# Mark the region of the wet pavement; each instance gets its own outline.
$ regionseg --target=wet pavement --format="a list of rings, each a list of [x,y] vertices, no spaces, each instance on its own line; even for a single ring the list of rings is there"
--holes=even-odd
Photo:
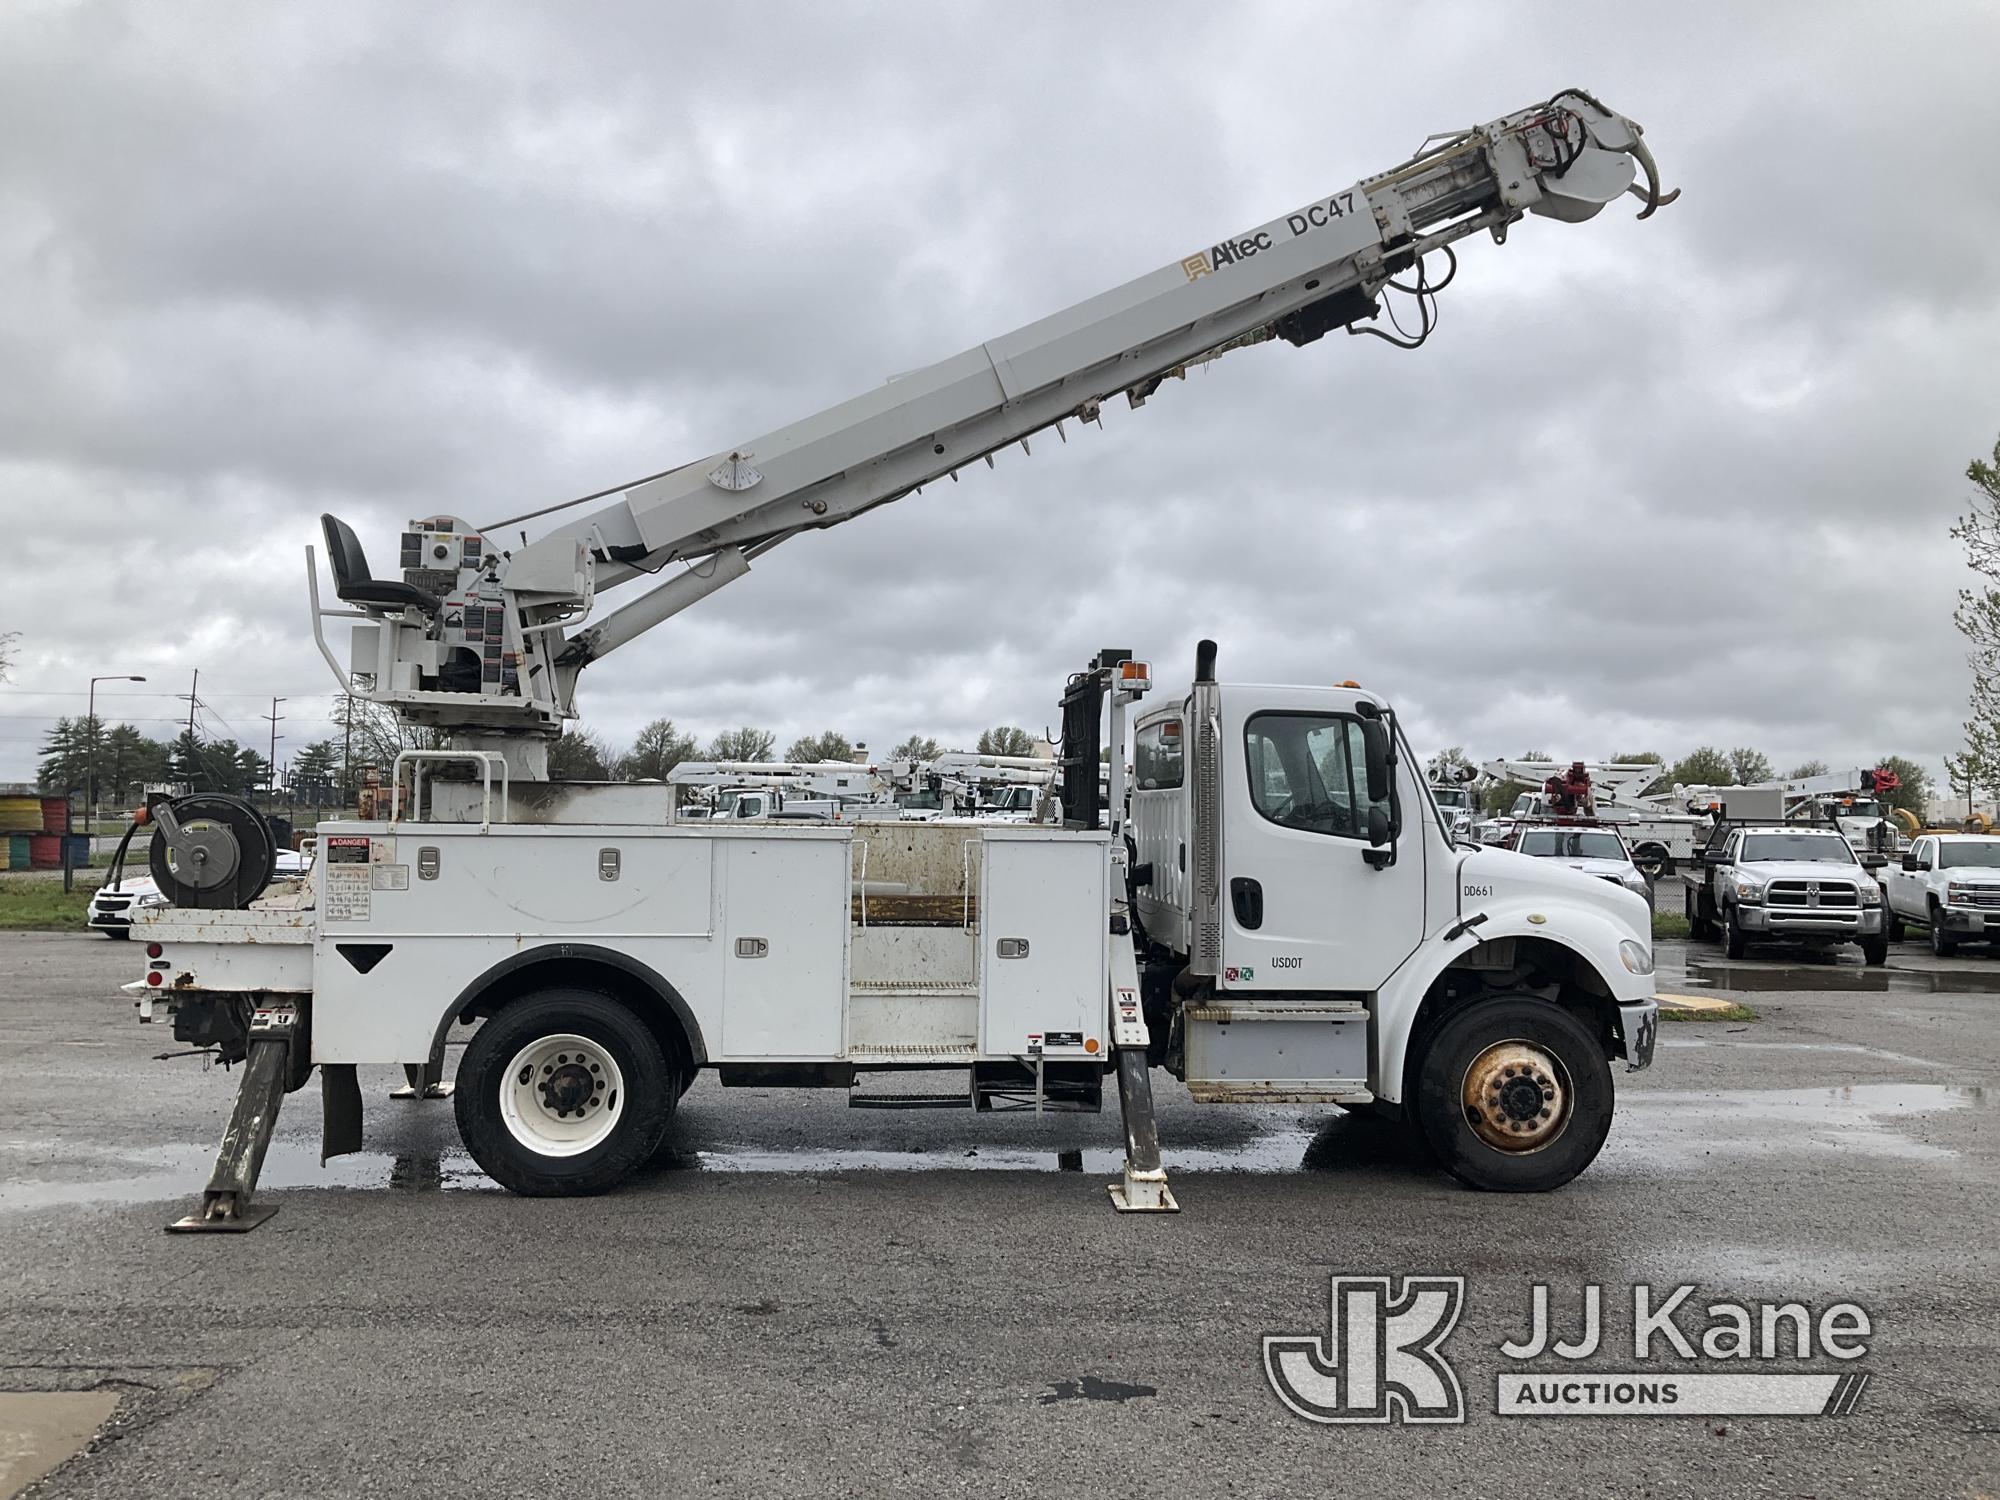
[[[1332,1110],[1197,1108],[1162,1074],[1160,1122],[1182,1215],[1115,1217],[1102,1187],[1118,1170],[1118,1117],[846,1110],[838,1094],[694,1088],[658,1161],[627,1189],[596,1201],[523,1201],[496,1190],[459,1149],[448,1104],[389,1102],[392,1070],[364,1070],[368,1150],[319,1165],[316,1084],[288,1100],[264,1178],[279,1215],[250,1236],[185,1239],[160,1233],[203,1182],[235,1084],[130,1019],[127,946],[82,937],[0,936],[0,1389],[121,1393],[108,1440],[46,1481],[47,1495],[471,1492],[998,1493],[1171,1485],[1190,1494],[1320,1492],[1357,1471],[1372,1494],[1428,1494],[1532,1479],[1539,1494],[1962,1494],[2000,1486],[2000,1246],[2000,960],[1898,947],[1884,971],[1772,952],[1731,965],[1711,945],[1661,944],[1661,989],[1744,998],[1759,1020],[1664,1025],[1656,1069],[1620,1079],[1620,1113],[1602,1157],[1579,1181],[1549,1197],[1495,1197],[1459,1189],[1392,1127]],[[1502,1419],[1491,1415],[1500,1341],[1521,1334],[1534,1281],[1566,1307],[1593,1281],[1612,1303],[1640,1280],[1717,1297],[1860,1301],[1876,1323],[1866,1400],[1841,1419]],[[1463,1274],[1468,1306],[1451,1342],[1472,1416],[1454,1430],[1313,1426],[1285,1412],[1263,1382],[1258,1351],[1265,1332],[1325,1333],[1329,1274]],[[1522,1436],[1562,1449],[1559,1476],[1529,1461]]]

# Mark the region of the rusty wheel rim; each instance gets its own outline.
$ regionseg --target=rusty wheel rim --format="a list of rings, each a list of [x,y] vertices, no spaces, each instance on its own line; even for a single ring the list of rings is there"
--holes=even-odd
[[[1511,1154],[1528,1154],[1546,1147],[1564,1132],[1573,1111],[1573,1088],[1560,1060],[1544,1048],[1517,1038],[1490,1044],[1468,1066],[1461,1085],[1461,1102],[1467,1123],[1480,1140],[1493,1149]]]

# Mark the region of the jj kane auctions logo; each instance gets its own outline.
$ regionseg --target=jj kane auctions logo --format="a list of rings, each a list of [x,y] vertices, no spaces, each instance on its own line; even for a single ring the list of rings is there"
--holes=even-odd
[[[1870,1378],[1867,1372],[1772,1370],[1772,1363],[1826,1359],[1845,1363],[1864,1357],[1873,1329],[1867,1311],[1849,1301],[1815,1312],[1803,1303],[1708,1302],[1696,1320],[1692,1285],[1661,1295],[1645,1284],[1631,1288],[1630,1351],[1639,1369],[1609,1371],[1578,1365],[1607,1350],[1603,1287],[1586,1284],[1573,1338],[1560,1337],[1551,1312],[1550,1288],[1533,1285],[1526,1334],[1498,1346],[1502,1357],[1538,1368],[1501,1370],[1494,1407],[1497,1415],[1846,1415],[1855,1409]],[[1465,1278],[1422,1274],[1403,1278],[1399,1291],[1386,1276],[1333,1276],[1326,1335],[1265,1335],[1261,1348],[1266,1379],[1286,1409],[1313,1423],[1463,1423],[1467,1408],[1458,1375],[1444,1351],[1464,1307]]]

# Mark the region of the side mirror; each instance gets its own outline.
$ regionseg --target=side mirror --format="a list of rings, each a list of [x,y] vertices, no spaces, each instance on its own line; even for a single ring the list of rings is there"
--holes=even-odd
[[[1934,869],[1933,862],[1927,858],[1918,862],[1917,867],[1918,871],[1928,872]]]
[[[1391,823],[1388,814],[1379,805],[1369,808],[1367,823],[1367,834],[1370,845],[1378,848],[1388,843],[1391,836]]]
[[[1902,856],[1901,863],[1902,869],[1908,872],[1915,872],[1919,868],[1915,854],[1907,852]]]
[[[1389,800],[1391,793],[1390,748],[1387,728],[1379,717],[1360,721],[1363,738],[1367,792],[1371,802],[1380,803]],[[1386,842],[1386,832],[1381,840],[1373,839],[1373,820],[1371,816],[1371,842]]]

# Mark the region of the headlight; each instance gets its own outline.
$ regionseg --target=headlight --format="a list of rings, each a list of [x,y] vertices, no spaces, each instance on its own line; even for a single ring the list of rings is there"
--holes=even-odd
[[[1751,903],[1762,903],[1765,893],[1765,882],[1754,878],[1739,876],[1736,882],[1736,893],[1739,900]]]
[[[168,904],[168,898],[160,891],[140,895],[135,904],[140,907],[153,908],[162,907]]]
[[[1947,903],[1970,903],[1973,899],[1973,887],[1956,883],[1947,885]]]
[[[1860,898],[1862,905],[1873,906],[1882,904],[1884,896],[1881,886],[1877,882],[1870,880],[1863,880],[1860,884]]]
[[[1620,942],[1619,951],[1621,961],[1628,972],[1637,975],[1651,975],[1654,971],[1653,957],[1650,948],[1635,940],[1626,939]]]
[[[1644,895],[1648,894],[1648,886],[1643,875],[1635,869],[1624,873],[1620,877],[1620,883],[1630,890],[1637,894]]]

